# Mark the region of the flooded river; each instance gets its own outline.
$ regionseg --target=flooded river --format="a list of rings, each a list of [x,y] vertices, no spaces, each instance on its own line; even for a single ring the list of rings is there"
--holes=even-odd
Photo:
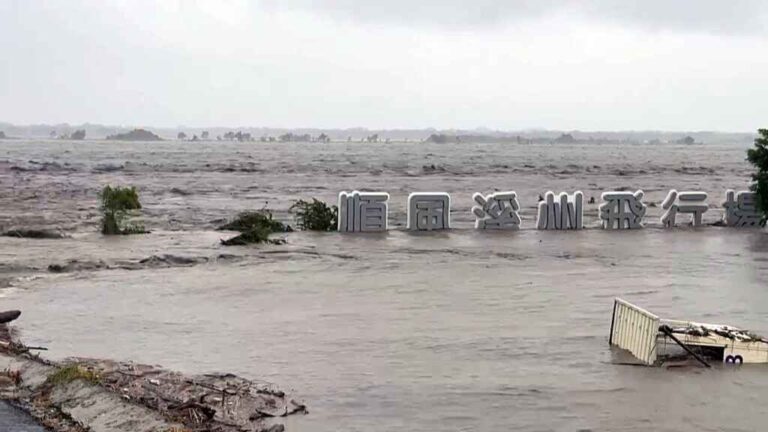
[[[274,383],[306,402],[311,414],[289,419],[288,431],[480,431],[503,430],[550,431],[752,431],[762,429],[768,414],[768,368],[761,366],[669,369],[612,365],[621,356],[607,347],[613,297],[620,296],[665,317],[731,323],[768,335],[768,232],[712,227],[661,230],[658,207],[650,207],[646,229],[634,232],[605,232],[597,229],[597,205],[585,205],[584,232],[540,232],[533,230],[537,197],[547,191],[584,191],[585,199],[615,188],[644,189],[647,203],[659,204],[670,188],[708,191],[711,208],[704,221],[717,221],[726,188],[746,188],[750,169],[744,160],[745,145],[518,145],[177,143],[36,142],[0,141],[0,226],[60,229],[69,238],[46,240],[0,238],[0,309],[23,309],[18,325],[27,343],[47,346],[52,359],[75,355],[135,360],[191,372],[227,371]],[[356,188],[382,190],[391,193],[390,233],[378,235],[343,236],[335,233],[290,233],[282,246],[223,247],[218,240],[228,235],[212,229],[239,210],[267,207],[287,222],[292,199],[315,197],[333,202],[338,191]],[[149,235],[106,238],[97,234],[96,191],[106,183],[138,186]],[[495,189],[519,192],[524,227],[520,232],[484,233],[472,230],[471,194]],[[413,235],[403,231],[407,193],[436,190],[452,193],[454,231]],[[64,266],[64,273],[48,272],[50,263]]]

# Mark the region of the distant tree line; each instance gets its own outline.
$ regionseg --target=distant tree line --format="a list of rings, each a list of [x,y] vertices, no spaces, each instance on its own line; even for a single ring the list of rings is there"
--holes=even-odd
[[[85,139],[86,135],[86,131],[83,129],[78,129],[71,133],[65,133],[58,135],[56,131],[50,131],[50,137],[65,140],[81,140]]]

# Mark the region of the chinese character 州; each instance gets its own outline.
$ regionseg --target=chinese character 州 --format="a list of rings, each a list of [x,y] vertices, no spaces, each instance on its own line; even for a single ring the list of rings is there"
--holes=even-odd
[[[579,191],[575,192],[571,198],[567,193],[561,193],[556,201],[555,195],[552,191],[548,191],[545,195],[545,199],[538,204],[537,229],[542,230],[577,230],[583,228],[583,194]]]
[[[474,193],[473,200],[478,204],[472,207],[472,211],[476,218],[475,225],[475,229],[519,229],[520,219],[518,212],[520,208],[517,198],[516,192],[512,191],[506,192],[497,192],[484,196],[480,193]]]
[[[727,190],[726,195],[726,201],[722,204],[725,209],[724,221],[727,226],[734,227],[755,227],[760,225],[762,217],[756,207],[755,194],[749,191],[740,191],[737,193],[732,190]]]
[[[348,193],[343,191],[339,195],[339,202],[338,231],[343,232],[378,232],[387,230],[388,206],[389,194],[377,192],[361,192],[355,191]]]
[[[604,229],[632,229],[643,228],[642,219],[646,211],[646,206],[642,203],[643,193],[642,189],[634,193],[621,191],[609,192],[605,192],[601,195],[604,203],[599,206],[599,214]]]
[[[408,198],[407,218],[408,216],[407,228],[410,230],[435,230],[448,229],[450,226],[450,197],[448,193],[411,193]]]
[[[662,208],[667,211],[661,216],[661,223],[666,227],[674,227],[676,224],[676,218],[678,213],[687,214],[691,214],[691,222],[692,226],[702,226],[702,215],[709,209],[706,203],[707,193],[703,192],[679,192],[673,189],[669,191],[668,195],[662,203]]]

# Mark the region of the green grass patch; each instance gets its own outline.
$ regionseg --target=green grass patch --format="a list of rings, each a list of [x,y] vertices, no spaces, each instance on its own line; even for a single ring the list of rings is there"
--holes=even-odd
[[[72,382],[76,380],[83,380],[89,383],[96,384],[100,383],[100,377],[98,373],[87,369],[77,364],[70,364],[60,368],[48,377],[46,381],[49,384],[55,386],[64,385]]]

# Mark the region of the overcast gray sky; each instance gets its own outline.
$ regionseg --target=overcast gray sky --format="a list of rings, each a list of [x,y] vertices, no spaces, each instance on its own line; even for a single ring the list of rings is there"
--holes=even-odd
[[[22,124],[63,122],[169,126],[261,126],[290,127],[455,128],[624,130],[634,129],[751,131],[768,125],[768,0],[640,0],[636,1],[494,0],[177,0],[68,1],[0,0],[0,120]]]

